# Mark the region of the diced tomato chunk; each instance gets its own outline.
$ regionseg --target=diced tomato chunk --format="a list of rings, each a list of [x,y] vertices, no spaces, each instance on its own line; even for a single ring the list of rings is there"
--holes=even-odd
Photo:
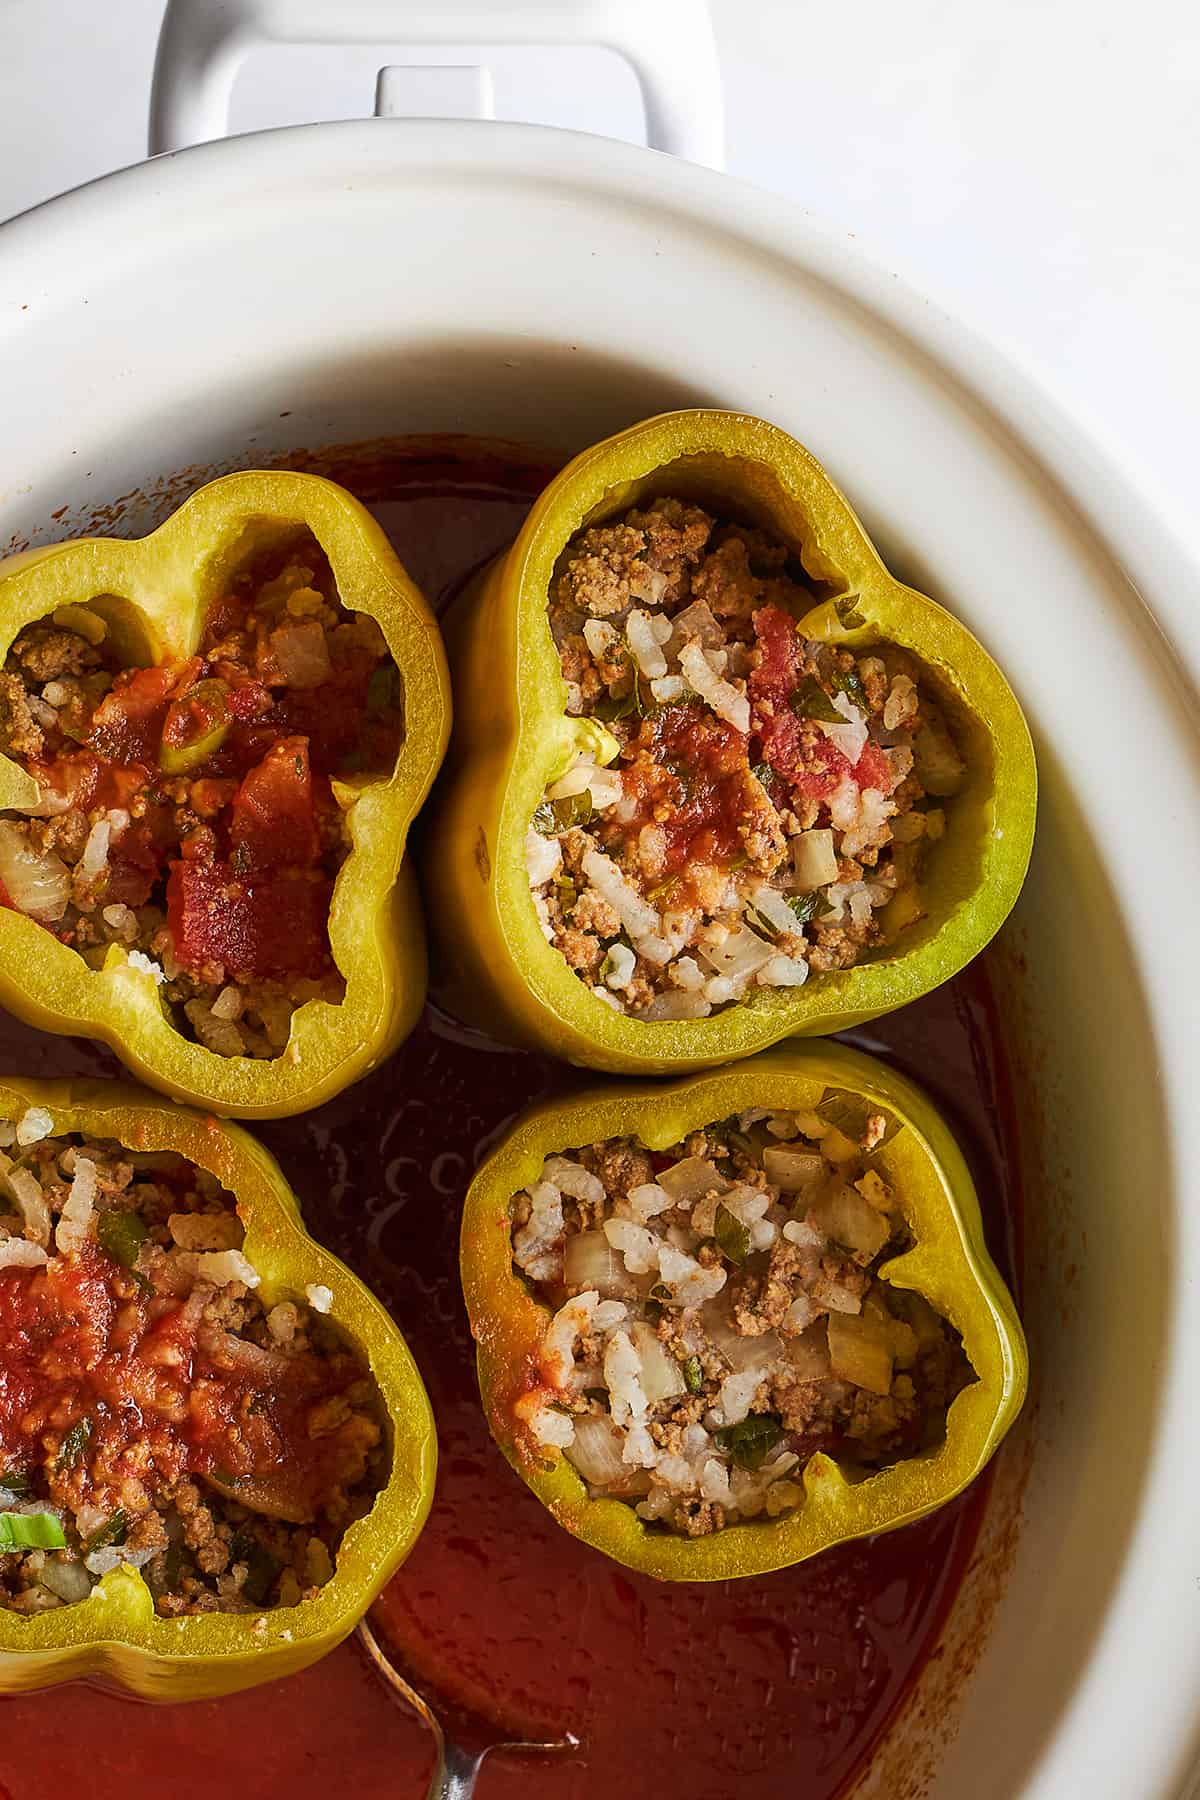
[[[320,843],[316,820],[314,792],[306,739],[294,737],[279,740],[244,778],[231,804],[230,836],[234,865],[245,876],[282,868],[309,868],[319,859]]]
[[[203,665],[198,657],[181,663],[122,671],[94,713],[88,744],[103,756],[117,762],[156,765],[164,720],[172,694],[186,692],[195,682]]]
[[[240,880],[228,868],[181,861],[173,865],[167,887],[167,917],[179,963],[194,972],[209,963],[219,963],[236,978],[281,979],[292,976],[319,977],[329,966],[327,923],[332,884],[322,876],[302,870],[278,871],[250,881]]]
[[[853,777],[860,789],[875,789],[886,795],[890,795],[896,784],[892,768],[882,748],[869,740],[853,770]]]

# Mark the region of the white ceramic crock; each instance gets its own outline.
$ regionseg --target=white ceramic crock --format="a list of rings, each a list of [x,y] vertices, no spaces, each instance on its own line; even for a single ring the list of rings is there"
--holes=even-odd
[[[1010,673],[1038,737],[1043,800],[1035,864],[1001,956],[1029,1079],[1024,1128],[1031,1179],[1026,1305],[1037,1385],[1025,1428],[1005,1450],[985,1544],[933,1664],[881,1750],[863,1792],[895,1800],[1174,1800],[1193,1789],[1200,1687],[1200,1463],[1192,1419],[1200,1378],[1200,1191],[1193,1144],[1200,1048],[1197,966],[1200,610],[1196,575],[1121,481],[1038,395],[928,304],[778,203],[697,167],[604,140],[515,126],[383,121],[302,128],[204,146],[112,176],[0,227],[0,541],[66,537],[102,503],[133,495],[117,528],[138,533],[156,522],[161,477],[249,463],[278,450],[411,432],[466,431],[570,449],[659,409],[702,401],[767,415],[808,443],[848,491],[892,566],[958,610]]]

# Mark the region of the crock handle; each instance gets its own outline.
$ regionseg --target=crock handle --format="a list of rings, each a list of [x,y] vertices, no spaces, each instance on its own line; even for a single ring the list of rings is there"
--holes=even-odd
[[[263,43],[372,43],[442,46],[454,44],[597,45],[615,50],[631,65],[641,87],[649,145],[692,161],[720,168],[724,156],[720,72],[706,0],[437,0],[168,0],[158,45],[151,105],[149,148],[152,155],[227,135],[230,98],[237,70],[248,51]]]

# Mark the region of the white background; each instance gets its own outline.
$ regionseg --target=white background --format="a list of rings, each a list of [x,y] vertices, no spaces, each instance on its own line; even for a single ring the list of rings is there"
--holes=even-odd
[[[1200,0],[841,0],[711,0],[726,82],[728,169],[788,196],[1024,362],[1101,439],[1200,557],[1197,438],[1200,418]],[[161,0],[0,0],[0,218],[145,154],[147,102]],[[499,114],[639,136],[640,112],[631,75],[607,52],[489,51]],[[239,76],[233,117],[240,128],[370,113],[375,68],[405,58],[389,49],[257,51]],[[460,49],[439,58],[425,51],[408,60],[475,61]]]

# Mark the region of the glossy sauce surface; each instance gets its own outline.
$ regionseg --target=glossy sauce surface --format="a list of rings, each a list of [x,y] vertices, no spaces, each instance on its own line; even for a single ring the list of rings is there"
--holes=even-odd
[[[313,1114],[257,1127],[300,1195],[310,1229],[366,1277],[403,1324],[429,1389],[439,1426],[441,1469],[427,1531],[375,1610],[375,1621],[419,1683],[538,1737],[571,1728],[585,1745],[574,1759],[494,1760],[480,1779],[482,1800],[607,1800],[614,1794],[685,1800],[832,1800],[858,1766],[928,1652],[970,1556],[987,1495],[984,1484],[923,1523],[756,1581],[669,1587],[634,1576],[563,1534],[503,1460],[484,1427],[456,1269],[460,1202],[474,1167],[515,1111],[540,1094],[577,1085],[580,1075],[535,1056],[503,1050],[433,1011],[388,1066]],[[357,1800],[418,1800],[430,1765],[429,1738],[385,1693],[353,1643],[303,1674],[221,1702],[155,1709],[79,1687],[3,1701],[0,1796],[39,1800],[74,1783],[93,1800],[132,1800],[166,1791],[176,1800],[207,1800],[213,1792],[310,1800],[351,1783]],[[1002,1146],[1012,1128],[1005,1061],[980,966],[901,1014],[848,1035],[905,1070],[929,1090],[959,1134],[978,1184],[994,1255],[1010,1277],[1017,1256],[1018,1201]],[[375,505],[414,577],[430,595],[449,597],[467,573],[510,538],[544,472],[394,463],[318,464]],[[116,1073],[115,1060],[97,1046],[46,1038],[0,1016],[0,1069],[27,1074]]]

